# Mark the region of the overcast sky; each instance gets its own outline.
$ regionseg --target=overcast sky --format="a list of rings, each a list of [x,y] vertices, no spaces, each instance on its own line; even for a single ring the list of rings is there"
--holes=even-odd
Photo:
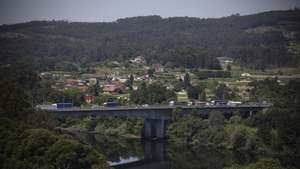
[[[242,15],[256,13],[264,11],[277,10],[291,9],[295,7],[300,7],[300,0],[0,0],[0,24],[7,24],[23,22],[35,20],[58,20],[81,21],[88,22],[113,21],[119,18],[150,15],[159,15],[163,17],[182,16],[201,17],[199,18],[218,17],[227,16],[232,14],[239,13]]]

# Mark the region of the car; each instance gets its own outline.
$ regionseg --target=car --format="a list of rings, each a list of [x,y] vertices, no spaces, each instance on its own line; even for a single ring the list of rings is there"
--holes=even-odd
[[[149,105],[147,104],[143,104],[142,107],[149,107]]]

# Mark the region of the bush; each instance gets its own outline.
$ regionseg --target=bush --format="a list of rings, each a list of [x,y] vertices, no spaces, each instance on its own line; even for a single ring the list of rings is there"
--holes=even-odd
[[[40,169],[50,169],[70,167],[75,169],[106,168],[106,163],[104,156],[94,151],[91,147],[82,144],[74,140],[69,139],[65,137],[57,135],[46,129],[31,129],[28,126],[20,124],[8,119],[0,119],[0,168],[7,169],[21,169],[25,168]]]
[[[103,156],[99,154],[93,150],[89,147],[72,140],[61,139],[51,146],[47,152],[47,158],[51,164],[52,164],[57,168],[70,168],[74,169],[91,168],[96,166],[96,165],[100,167],[100,166],[104,167],[106,162]]]

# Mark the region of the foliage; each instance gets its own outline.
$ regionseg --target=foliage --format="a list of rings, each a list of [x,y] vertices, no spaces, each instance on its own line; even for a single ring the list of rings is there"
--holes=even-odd
[[[191,145],[196,148],[204,145],[208,146],[217,147],[221,147],[238,151],[244,151],[248,152],[257,153],[259,148],[262,149],[266,147],[264,145],[257,135],[257,129],[251,127],[246,125],[244,120],[241,119],[241,117],[236,115],[231,117],[229,120],[226,120],[223,114],[218,112],[211,112],[211,113],[208,119],[203,119],[195,114],[191,115],[181,116],[177,115],[176,121],[171,124],[168,128],[168,134],[171,141],[182,144],[186,144]],[[180,115],[180,112],[176,113]]]
[[[273,105],[271,109],[267,112],[265,114],[261,114],[260,117],[256,117],[254,124],[258,126],[258,133],[261,138],[266,141],[273,137],[277,138],[276,142],[274,142],[272,146],[281,152],[289,156],[299,156],[300,149],[299,145],[300,121],[299,107],[300,103],[300,84],[299,80],[293,80],[289,81],[286,85],[279,85],[276,78],[274,79],[267,79],[263,81],[253,83],[254,87],[252,91],[253,95],[257,97],[257,99],[262,98],[272,103]],[[275,130],[275,132],[272,131]]]
[[[259,159],[258,161],[245,166],[235,165],[234,165],[230,167],[226,167],[225,169],[292,169],[292,167],[287,167],[282,165],[279,160],[270,158],[261,158],[263,159]]]
[[[290,52],[288,48],[290,42],[299,43],[299,20],[300,15],[299,10],[290,10],[286,11],[274,11],[244,16],[232,16],[215,19],[181,17],[165,18],[158,16],[149,16],[120,19],[115,22],[107,23],[84,23],[61,21],[36,21],[25,23],[10,25],[4,25],[0,27],[0,58],[3,63],[13,63],[17,60],[23,62],[32,62],[38,70],[51,70],[55,69],[76,71],[79,67],[87,67],[101,61],[110,60],[114,60],[123,61],[139,55],[144,55],[148,63],[158,63],[172,65],[176,67],[220,69],[220,65],[218,64],[217,57],[228,56],[232,57],[244,67],[264,69],[266,67],[276,67],[297,66],[299,60],[296,56],[295,52]],[[272,28],[265,31],[256,31],[263,27],[267,27]]]
[[[184,75],[183,84],[183,88],[186,89],[189,87],[190,87],[191,83],[190,82],[190,77],[189,73],[187,73]]]
[[[0,114],[5,115],[11,117],[17,117],[21,113],[32,107],[36,102],[35,96],[37,95],[36,90],[39,85],[39,79],[36,73],[31,66],[26,64],[6,65],[0,65],[0,93],[1,91],[0,100]]]
[[[98,103],[96,104],[101,105],[106,102],[112,102],[117,100],[117,97],[113,95],[104,93],[102,94],[98,97],[96,99],[95,103]]]
[[[192,114],[184,116],[180,118],[177,118],[176,121],[169,125],[168,130],[168,134],[171,140],[178,143],[183,144],[190,144],[194,146],[194,147],[198,147],[202,145],[221,146],[225,146],[223,145],[222,145],[225,138],[224,132],[223,130],[224,120],[225,120],[223,115],[217,112],[216,112],[207,120],[205,120]]]
[[[277,131],[278,132],[278,136],[281,142],[281,147],[284,152],[290,155],[294,155],[299,156],[300,154],[300,148],[299,144],[300,136],[300,107],[299,108],[300,102],[300,80],[296,81],[290,81],[289,83],[282,87],[281,92],[277,92],[279,95],[275,101],[274,100],[274,105],[272,109],[271,109],[269,113],[272,118],[272,123]]]
[[[267,101],[272,102],[277,99],[278,99],[279,96],[277,95],[282,91],[281,89],[282,87],[278,84],[277,80],[278,80],[277,78],[273,78],[273,79],[268,78],[260,82],[258,81],[254,81],[249,84],[249,86],[253,87],[250,93],[251,100],[256,101]]]
[[[204,89],[199,86],[194,86],[190,85],[187,89],[187,94],[189,99],[193,99],[198,100],[201,93],[202,94],[204,91],[205,93]]]
[[[209,70],[205,71],[199,71],[195,72],[195,73],[198,78],[198,79],[202,80],[210,78],[229,78],[231,77],[231,73],[228,71],[222,71],[220,70],[216,71],[212,71]]]
[[[0,117],[0,168],[7,169],[13,169],[31,168],[35,169],[40,168],[50,169],[63,168],[67,169],[68,168],[80,169],[87,168],[107,168],[104,156],[96,152],[90,147],[75,141],[70,140],[70,136],[66,137],[57,134],[47,129],[53,129],[58,123],[52,116],[45,112],[34,112],[28,109],[35,106],[40,101],[38,95],[42,86],[36,73],[30,65],[20,64],[13,65],[0,65],[0,72],[1,76],[0,85],[1,94],[0,103],[0,114],[9,118]],[[76,94],[76,92],[70,92],[70,96]],[[44,94],[49,91],[44,90]]]
[[[161,103],[166,102],[172,100],[176,100],[176,95],[173,91],[169,90],[161,84],[157,83],[154,83],[147,85],[144,83],[142,83],[138,88],[137,90],[131,92],[130,99],[133,103],[138,104],[150,104]]]
[[[1,140],[0,138],[1,145],[0,149],[1,159],[0,167],[4,169],[13,168],[46,168],[50,169],[61,168],[81,168],[107,168],[104,156],[96,152],[90,147],[73,140],[71,140],[62,136],[59,136],[48,130],[39,128],[31,128],[31,126],[23,126],[11,120],[0,118],[1,123],[0,130]]]
[[[228,100],[234,98],[236,95],[234,91],[230,88],[225,85],[227,84],[221,83],[217,85],[213,92],[214,92],[216,99],[223,100]]]

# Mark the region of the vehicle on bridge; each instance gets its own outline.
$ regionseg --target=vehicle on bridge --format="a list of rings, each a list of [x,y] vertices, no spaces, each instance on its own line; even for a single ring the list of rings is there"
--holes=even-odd
[[[240,101],[228,101],[227,105],[232,106],[237,106],[242,104],[242,102]]]
[[[228,105],[228,101],[226,100],[213,100],[211,101],[212,105],[219,106],[223,106]]]
[[[170,101],[169,104],[169,106],[185,106],[189,105],[189,103],[185,101]]]
[[[211,104],[211,103],[206,101],[202,101],[194,100],[193,103],[194,106],[210,106]]]
[[[237,106],[242,104],[242,102],[240,101],[235,101],[221,100],[212,100],[211,103],[213,106]]]
[[[73,103],[55,103],[51,105],[52,107],[57,109],[64,108],[72,108],[73,107]]]
[[[115,107],[119,106],[119,103],[117,102],[105,102],[104,101],[103,106],[108,107]]]

